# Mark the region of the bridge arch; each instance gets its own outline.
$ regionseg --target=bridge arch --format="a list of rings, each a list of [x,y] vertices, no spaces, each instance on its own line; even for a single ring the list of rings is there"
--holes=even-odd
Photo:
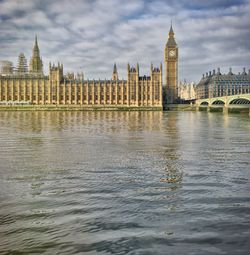
[[[200,105],[207,106],[209,103],[207,101],[203,101],[203,103],[202,101]]]
[[[230,105],[234,105],[232,104],[237,105],[235,104],[240,105],[250,105],[250,99],[244,98],[235,98],[237,99],[232,99],[229,103]]]
[[[212,103],[212,105],[225,105],[225,102],[222,100],[221,100],[217,99],[219,100],[214,100]]]

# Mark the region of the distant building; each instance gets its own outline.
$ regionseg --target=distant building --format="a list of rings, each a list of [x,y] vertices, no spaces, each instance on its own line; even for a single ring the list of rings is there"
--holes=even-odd
[[[13,74],[13,66],[12,62],[8,61],[1,61],[0,64],[0,75],[9,75]]]
[[[232,69],[230,68],[228,73],[226,74],[221,74],[220,69],[219,67],[217,71],[217,73],[214,69],[213,72],[206,73],[206,75],[203,74],[203,76],[196,88],[196,93],[197,99],[211,98],[215,97],[219,97],[233,95],[241,94],[250,93],[250,69],[247,74],[244,67],[242,72],[237,74],[233,74]]]
[[[196,90],[196,84],[194,82],[190,82],[190,83],[185,80],[180,82],[178,86],[178,96],[181,101],[183,100],[186,101],[192,100],[196,99],[196,93],[195,88]]]

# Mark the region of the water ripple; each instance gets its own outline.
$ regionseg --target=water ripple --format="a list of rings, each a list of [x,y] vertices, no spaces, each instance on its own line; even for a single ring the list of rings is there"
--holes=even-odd
[[[0,112],[0,231],[0,254],[160,254],[197,254],[201,255],[214,254],[248,254],[250,249],[249,239],[250,233],[250,173],[248,169],[250,162],[250,125],[249,118],[241,115],[231,115],[227,117],[217,114],[185,112],[171,113],[149,112]]]

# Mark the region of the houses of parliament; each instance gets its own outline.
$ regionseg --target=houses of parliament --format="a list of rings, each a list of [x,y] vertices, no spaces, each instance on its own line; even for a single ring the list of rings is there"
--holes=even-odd
[[[114,66],[112,78],[108,80],[85,80],[83,73],[75,75],[73,73],[65,75],[63,71],[63,64],[49,64],[49,74],[45,75],[43,71],[43,63],[40,54],[37,37],[36,37],[30,61],[28,67],[26,58],[22,52],[19,56],[17,66],[14,71],[11,61],[3,61],[0,76],[0,105],[74,105],[83,107],[112,107],[135,108],[162,109],[163,105],[163,68],[161,63],[159,67],[154,67],[151,63],[150,72],[150,76],[140,76],[139,71],[139,64],[134,67],[127,65],[127,80],[123,80],[119,79],[116,63]],[[178,62],[178,48],[175,41],[174,32],[171,24],[167,43],[165,49],[165,69],[166,95],[167,103],[173,103],[177,98]]]

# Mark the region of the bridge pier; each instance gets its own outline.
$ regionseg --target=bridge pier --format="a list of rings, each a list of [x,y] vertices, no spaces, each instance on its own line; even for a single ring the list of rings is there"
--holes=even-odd
[[[210,112],[211,110],[210,106],[207,106],[207,112]]]
[[[225,106],[223,108],[223,114],[228,114],[228,108],[229,107]]]

